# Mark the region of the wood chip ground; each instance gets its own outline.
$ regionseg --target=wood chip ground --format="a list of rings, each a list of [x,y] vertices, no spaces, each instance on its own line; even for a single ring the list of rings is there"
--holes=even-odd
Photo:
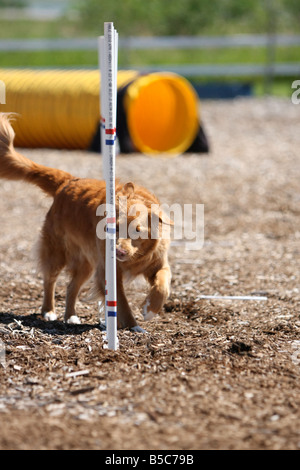
[[[167,204],[204,204],[205,224],[204,245],[190,251],[183,242],[174,243],[169,253],[173,274],[171,296],[160,316],[144,326],[149,334],[134,334],[128,331],[119,332],[120,349],[115,352],[104,349],[96,303],[85,302],[88,285],[83,291],[77,308],[83,325],[64,325],[61,320],[63,316],[66,276],[62,276],[58,284],[57,299],[60,321],[46,323],[39,314],[42,298],[42,280],[34,259],[34,246],[45,214],[51,202],[40,190],[20,182],[1,181],[0,192],[0,423],[0,449],[109,449],[113,450],[170,449],[300,449],[300,286],[299,282],[300,234],[300,138],[299,127],[300,107],[285,99],[263,98],[201,103],[201,114],[211,147],[210,155],[185,155],[170,159],[159,157],[154,159],[141,155],[119,155],[117,161],[117,174],[124,182],[135,181],[150,188]],[[24,153],[35,161],[67,170],[77,176],[102,178],[101,156],[87,152],[25,149]],[[252,295],[269,297],[267,301],[210,300],[198,299],[200,295]],[[128,287],[128,294],[142,326],[140,307],[145,295],[144,285]]]

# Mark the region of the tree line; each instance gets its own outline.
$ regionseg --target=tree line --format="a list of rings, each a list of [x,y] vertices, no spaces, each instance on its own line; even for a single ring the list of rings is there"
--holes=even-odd
[[[72,0],[72,6],[78,13],[78,18],[83,27],[91,31],[99,31],[99,25],[103,22],[108,20],[114,22],[119,32],[124,35],[188,35],[241,33],[245,32],[262,33],[271,28],[275,31],[284,32],[300,32],[300,0],[183,0],[149,0],[145,2],[141,0]]]

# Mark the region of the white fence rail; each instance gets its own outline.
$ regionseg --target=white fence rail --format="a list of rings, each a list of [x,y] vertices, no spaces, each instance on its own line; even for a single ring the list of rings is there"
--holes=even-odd
[[[280,77],[289,77],[298,76],[300,79],[300,64],[283,63],[279,64],[266,65],[248,64],[239,64],[217,65],[213,65],[209,64],[205,65],[195,64],[156,66],[134,66],[134,69],[140,71],[160,71],[165,68],[167,71],[177,73],[184,76],[193,77],[260,77],[270,75]]]
[[[200,49],[227,48],[252,48],[261,47],[266,48],[266,64],[193,64],[148,66],[130,66],[140,70],[159,70],[166,69],[186,76],[221,77],[235,76],[240,77],[250,76],[254,77],[263,76],[300,76],[300,63],[277,63],[274,59],[274,52],[277,47],[300,47],[300,35],[242,35],[209,37],[204,36],[146,37],[127,37],[119,39],[119,49],[131,50],[180,49]],[[97,38],[79,38],[75,39],[35,39],[15,40],[4,39],[0,40],[0,52],[29,51],[89,50],[97,50]]]
[[[247,47],[266,47],[271,43],[275,44],[279,47],[300,46],[300,35],[246,35],[220,36],[175,36],[167,37],[163,36],[153,37],[124,37],[119,40],[119,48],[136,50],[141,49],[197,49]],[[57,39],[0,39],[0,51],[27,51],[50,50],[97,50],[97,38]]]

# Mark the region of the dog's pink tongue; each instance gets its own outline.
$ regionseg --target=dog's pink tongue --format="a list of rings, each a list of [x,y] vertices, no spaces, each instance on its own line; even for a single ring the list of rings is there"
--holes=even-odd
[[[116,251],[116,255],[119,260],[123,260],[126,256],[126,251],[120,248],[117,248]]]

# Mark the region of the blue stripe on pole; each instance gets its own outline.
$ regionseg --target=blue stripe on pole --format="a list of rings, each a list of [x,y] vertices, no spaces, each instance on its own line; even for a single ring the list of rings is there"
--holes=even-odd
[[[107,314],[108,317],[117,317],[117,312],[115,311],[108,311]]]
[[[107,227],[106,232],[109,233],[116,233],[116,228],[111,228]]]
[[[105,144],[108,145],[114,145],[115,143],[115,139],[113,140],[105,140]]]

